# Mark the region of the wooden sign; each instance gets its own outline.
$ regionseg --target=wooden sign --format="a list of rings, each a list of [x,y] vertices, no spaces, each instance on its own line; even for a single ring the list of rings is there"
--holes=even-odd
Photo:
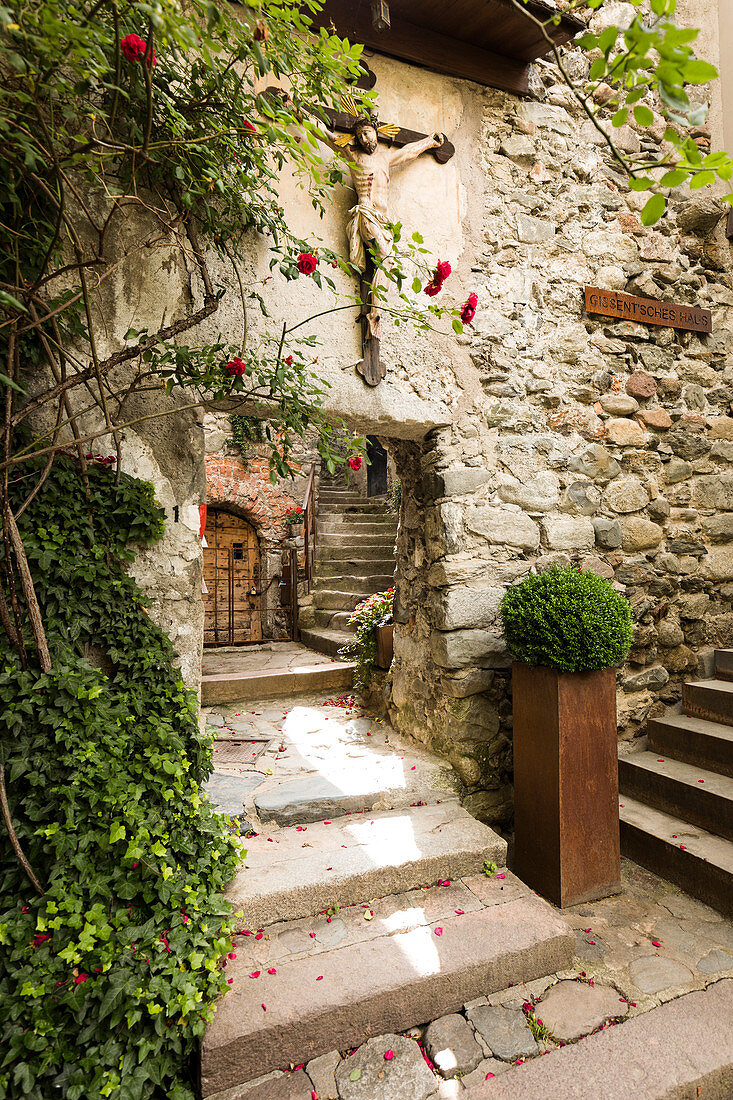
[[[627,321],[706,333],[712,333],[712,314],[710,310],[685,304],[676,304],[630,295],[622,292],[603,290],[596,287],[585,287],[585,312],[622,319]]]

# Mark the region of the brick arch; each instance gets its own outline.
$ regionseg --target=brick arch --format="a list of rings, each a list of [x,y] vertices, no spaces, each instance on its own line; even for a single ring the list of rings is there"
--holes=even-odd
[[[253,455],[246,466],[238,456],[211,454],[206,456],[207,505],[211,508],[223,508],[241,516],[253,525],[260,536],[274,542],[281,541],[288,533],[282,522],[285,514],[302,502],[269,481],[269,462],[267,458]]]

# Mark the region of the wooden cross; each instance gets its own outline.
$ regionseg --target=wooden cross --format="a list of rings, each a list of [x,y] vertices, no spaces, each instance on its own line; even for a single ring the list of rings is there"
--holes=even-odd
[[[362,303],[360,314],[362,329],[363,358],[355,367],[369,386],[376,386],[386,375],[386,367],[380,362],[380,339],[373,333],[369,318],[373,305],[372,284],[375,273],[375,266],[367,250],[366,269],[360,278],[360,296]],[[416,143],[429,140],[428,135],[391,125],[386,134],[377,130],[378,140],[398,149]],[[345,110],[339,111],[329,108],[323,108],[323,113],[328,119],[331,131],[346,133],[354,133],[354,115]],[[429,150],[439,164],[445,164],[455,155],[455,148],[443,133],[443,144]],[[369,69],[358,82],[358,86],[369,88],[374,86],[377,79]]]

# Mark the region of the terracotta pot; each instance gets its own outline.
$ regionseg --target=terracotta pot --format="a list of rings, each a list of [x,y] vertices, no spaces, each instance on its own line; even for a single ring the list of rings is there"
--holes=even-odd
[[[603,897],[620,891],[620,858],[616,697],[615,671],[611,669],[585,673],[564,673],[514,662],[513,669],[513,707],[515,847],[514,872],[527,884],[561,908]]]
[[[386,670],[390,668],[393,657],[393,649],[394,623],[376,627],[375,630],[377,649],[377,658],[376,663],[378,668]]]

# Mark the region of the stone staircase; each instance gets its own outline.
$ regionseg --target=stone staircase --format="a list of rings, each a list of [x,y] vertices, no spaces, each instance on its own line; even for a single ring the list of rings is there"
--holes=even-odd
[[[335,656],[340,648],[352,639],[353,632],[348,625],[348,620],[356,605],[373,593],[385,590],[394,584],[394,552],[398,519],[388,496],[367,498],[349,488],[322,481],[318,495],[318,539],[316,551],[312,617],[306,626],[301,623],[300,634],[302,643],[317,651]]]
[[[682,713],[648,721],[648,749],[619,759],[620,813],[622,851],[631,858],[727,915],[733,917],[733,649],[715,651],[715,678],[683,685]]]
[[[406,1029],[460,1009],[468,1001],[514,983],[528,982],[571,965],[575,935],[549,904],[537,897],[505,868],[506,843],[490,829],[469,816],[455,798],[437,803],[353,816],[262,832],[249,840],[246,866],[235,878],[226,895],[244,915],[234,954],[226,969],[231,986],[208,1027],[201,1054],[201,1096],[235,1100],[237,1086],[333,1051],[353,1048],[372,1036]],[[503,869],[499,875],[482,873],[486,859]]]

